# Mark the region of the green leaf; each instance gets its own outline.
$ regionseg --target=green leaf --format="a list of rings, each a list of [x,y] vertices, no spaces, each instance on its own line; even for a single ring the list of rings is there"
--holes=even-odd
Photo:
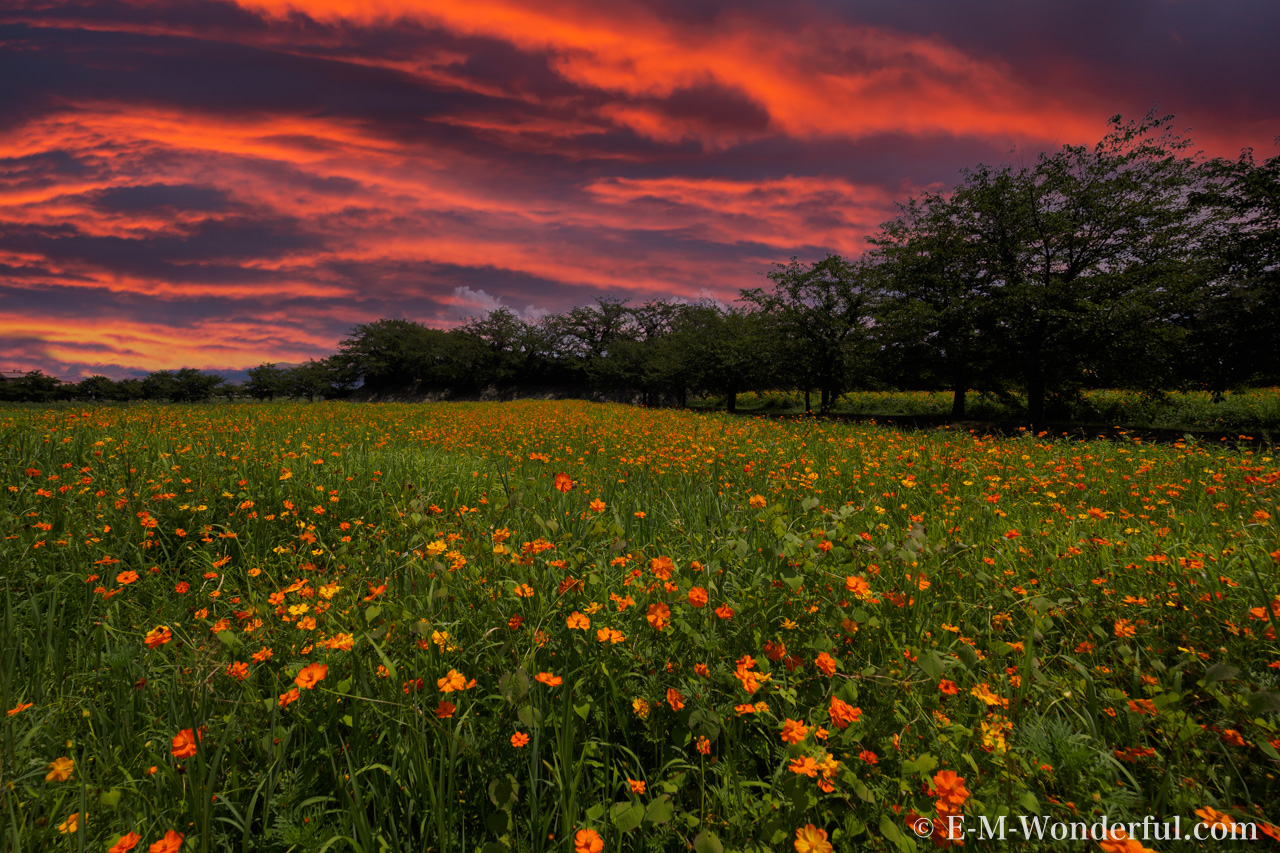
[[[370,638],[370,644],[381,659],[384,665],[388,671],[391,678],[395,678],[397,669],[394,664],[385,653],[379,645]]]
[[[488,829],[496,835],[502,835],[508,831],[510,823],[510,814],[506,811],[498,810],[489,813],[485,819],[485,824]]]
[[[378,605],[370,605],[366,610],[364,616],[367,624],[371,624],[382,612],[382,607]]]
[[[113,809],[118,806],[122,793],[120,789],[116,788],[112,788],[111,790],[102,792],[99,796],[100,804],[105,808],[109,808]]]
[[[232,649],[236,649],[243,645],[242,640],[229,630],[225,630],[217,633],[216,637],[222,643]]]
[[[879,828],[882,835],[905,853],[914,853],[917,849],[914,840],[908,838],[887,813],[882,813],[879,822]]]
[[[944,673],[945,669],[945,663],[941,656],[934,650],[930,650],[927,653],[920,654],[917,661],[918,667],[935,682],[939,681]]]
[[[671,804],[671,798],[666,795],[662,795],[650,802],[645,810],[644,819],[650,823],[659,824],[670,822],[674,816],[674,808]]]
[[[491,802],[498,808],[505,808],[516,800],[519,789],[519,784],[512,775],[508,774],[499,779],[492,780],[488,787],[488,795]]]
[[[527,727],[533,728],[539,726],[542,720],[542,712],[538,709],[530,705],[523,705],[517,711],[517,718]]]
[[[703,830],[694,838],[693,847],[695,853],[723,853],[724,848],[715,833],[708,830]]]
[[[640,803],[622,802],[614,805],[610,811],[611,820],[617,829],[624,833],[637,829],[645,818],[645,809]]]
[[[1280,712],[1280,694],[1265,692],[1254,692],[1243,695],[1251,712],[1255,714]]]
[[[1240,672],[1239,668],[1223,662],[1216,662],[1207,668],[1203,678],[1203,682],[1205,686],[1221,681],[1225,681],[1234,679],[1239,676]]]

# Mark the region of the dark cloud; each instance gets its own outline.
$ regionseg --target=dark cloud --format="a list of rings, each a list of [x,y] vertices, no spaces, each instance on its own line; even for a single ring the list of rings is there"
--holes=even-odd
[[[117,212],[162,212],[195,211],[210,213],[224,212],[232,209],[233,203],[226,192],[217,188],[186,185],[149,184],[113,187],[93,192],[89,197],[89,204],[99,210]]]
[[[280,280],[284,276],[272,271],[245,267],[232,261],[275,259],[296,251],[319,249],[323,242],[319,237],[305,233],[297,222],[283,218],[261,219],[240,217],[202,220],[180,232],[131,237],[88,235],[71,224],[53,227],[12,225],[0,226],[0,248],[15,252],[37,253],[56,265],[83,265],[110,273],[145,277],[167,283],[226,284]]]

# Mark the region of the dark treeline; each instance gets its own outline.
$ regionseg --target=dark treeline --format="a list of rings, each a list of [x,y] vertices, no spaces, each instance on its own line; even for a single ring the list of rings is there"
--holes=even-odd
[[[738,394],[750,390],[803,389],[810,408],[826,411],[848,390],[952,388],[954,417],[962,418],[970,394],[1023,395],[1027,419],[1037,423],[1088,386],[1152,392],[1199,389],[1214,392],[1280,382],[1280,156],[1258,163],[1248,149],[1236,160],[1206,160],[1190,153],[1190,141],[1170,131],[1171,116],[1136,122],[1112,119],[1110,132],[1095,146],[1066,146],[1027,165],[980,166],[962,171],[962,181],[948,193],[924,193],[910,200],[870,238],[869,252],[855,261],[831,254],[819,262],[777,264],[766,287],[743,290],[735,305],[654,300],[640,305],[610,297],[529,323],[504,307],[448,331],[404,319],[385,319],[356,326],[331,357],[290,368],[258,365],[241,387],[190,369],[116,382],[97,376],[69,386],[37,373],[0,384],[0,399],[206,400],[214,396],[408,398],[431,395],[508,397],[544,392],[638,399],[647,405],[683,405],[690,394],[722,394],[732,412]]]

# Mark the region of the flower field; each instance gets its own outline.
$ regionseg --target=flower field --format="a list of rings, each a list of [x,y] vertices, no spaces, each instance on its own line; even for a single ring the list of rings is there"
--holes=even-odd
[[[1280,839],[1280,535],[1280,466],[1268,449],[987,437],[945,430],[903,433],[872,426],[739,418],[572,402],[496,404],[179,406],[0,410],[0,581],[4,589],[0,652],[0,850],[313,851],[910,850],[977,842],[950,831],[958,818],[1046,815],[1056,820],[1173,820],[1275,847]],[[1076,850],[1195,849],[1195,843],[1139,841],[1108,832]]]

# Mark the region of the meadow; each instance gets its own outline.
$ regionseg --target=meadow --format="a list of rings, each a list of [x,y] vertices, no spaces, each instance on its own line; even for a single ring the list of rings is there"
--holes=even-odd
[[[1267,438],[1280,430],[1280,388],[1251,388],[1229,392],[1217,397],[1205,391],[1164,392],[1155,394],[1113,389],[1086,389],[1054,401],[1049,413],[1055,422],[1110,429],[1116,426],[1129,428],[1213,432],[1248,431]],[[865,417],[918,417],[944,420],[950,416],[952,400],[951,391],[851,391],[839,397],[832,411],[837,414]],[[1026,422],[1026,398],[1012,391],[1002,396],[970,392],[965,417],[972,421],[999,422]],[[745,413],[802,413],[805,405],[802,392],[769,391],[740,393],[737,402],[738,410]],[[698,407],[715,410],[724,408],[724,396],[697,401]],[[815,394],[810,400],[816,411],[818,401]]]
[[[434,404],[249,404],[0,410],[0,583],[4,591],[0,652],[0,848],[15,851],[618,851],[913,850],[967,843],[971,849],[1004,849],[955,834],[956,819],[1173,820],[1215,838],[1253,834],[1264,847],[1280,842],[1280,642],[1280,466],[1270,450],[1241,443],[1070,442],[1041,434],[1004,439],[954,429],[902,432],[869,425],[716,415],[575,402]],[[1197,849],[1197,842],[1141,842],[1108,833],[1075,850]]]

